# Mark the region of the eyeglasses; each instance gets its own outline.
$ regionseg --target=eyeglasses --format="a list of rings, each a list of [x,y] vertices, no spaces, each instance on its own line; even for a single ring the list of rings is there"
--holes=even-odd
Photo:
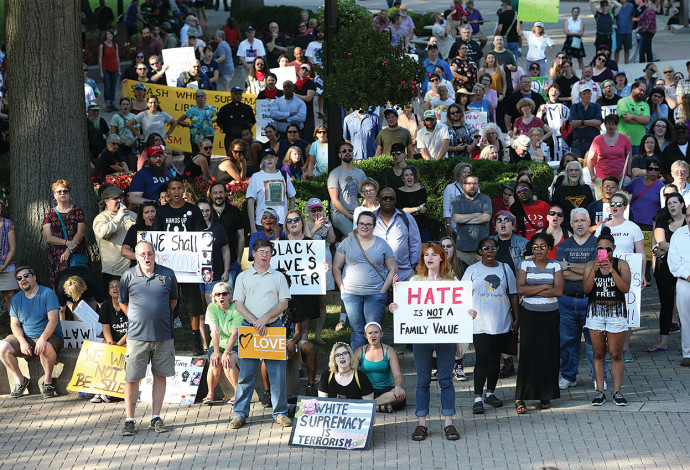
[[[609,184],[605,184],[604,183],[603,188],[608,189],[615,189],[616,187],[615,185]]]
[[[512,223],[512,220],[509,218],[508,217],[502,218],[498,217],[500,218],[496,218],[495,223],[497,224],[504,223],[508,223],[508,222]]]
[[[666,129],[667,126],[664,124],[660,124],[658,123],[654,126],[655,128]]]
[[[392,151],[390,152],[391,156],[400,155],[404,152],[398,151]]]
[[[308,211],[311,213],[319,213],[323,212],[323,208],[315,208]]]
[[[664,74],[671,74],[675,72],[672,71],[664,71]]]
[[[19,281],[20,281],[23,279],[25,279],[34,274],[30,272],[27,273],[25,273],[22,275],[16,276],[16,280]]]
[[[145,71],[148,69],[144,67],[139,67],[135,70],[141,71]]]
[[[143,58],[146,56],[142,55],[137,55],[136,58]]]
[[[429,80],[431,82],[438,82],[439,80],[438,78],[434,78]]]
[[[550,216],[563,217],[563,212],[557,211],[549,211],[548,214]]]
[[[532,247],[533,251],[541,250],[545,250],[549,247],[545,244],[538,244],[540,245],[534,244]]]
[[[300,28],[306,28],[306,25],[302,24],[301,24],[297,27]]]
[[[334,358],[346,357],[347,355],[349,358],[349,352],[344,352],[342,353],[338,353],[334,355]]]
[[[516,194],[521,194],[529,192],[529,188],[525,187],[523,188],[515,190]]]
[[[327,132],[324,130],[320,130],[315,132],[317,133],[315,134],[324,134]]]
[[[285,133],[290,134],[294,134],[299,132],[294,130],[290,130]]]
[[[120,143],[118,142],[109,142],[108,145],[117,146],[119,147]]]
[[[160,61],[156,61],[154,62],[150,62],[150,65],[159,65],[160,63]]]
[[[222,292],[220,293],[215,293],[214,296],[216,297],[228,296],[232,295],[228,292]]]
[[[195,65],[191,66],[191,68],[199,68],[199,66],[198,65]]]
[[[242,150],[232,150],[233,153],[241,155],[244,155],[244,151]],[[271,155],[272,157],[272,154],[268,154],[270,155],[265,155],[267,156]]]
[[[496,246],[492,245],[493,246],[485,246],[481,247],[481,250],[485,252],[489,252],[489,251],[493,252],[497,251],[498,248]]]
[[[205,151],[213,149],[212,148],[212,146],[206,146],[201,148],[203,149],[201,150],[205,150]]]
[[[271,251],[269,250],[258,250],[254,252],[255,254],[263,256],[269,256],[271,255]]]
[[[381,200],[385,200],[390,201],[396,200],[396,197],[391,195],[382,195],[384,196],[380,196]]]
[[[649,167],[648,166],[647,171],[658,171],[656,172],[660,171],[660,168],[658,167]]]
[[[286,218],[286,223],[290,224],[292,223],[301,222],[301,219],[299,217],[296,217],[292,218]]]
[[[453,111],[455,112],[450,112],[450,115],[459,115],[462,113],[459,111]]]
[[[353,153],[353,149],[351,148],[344,148],[346,149],[342,149],[341,148],[340,153]]]
[[[599,251],[603,251],[604,250],[608,252],[609,253],[613,252],[615,250],[611,247],[605,247],[599,246],[595,248],[597,249],[595,250]]]
[[[612,207],[619,207],[619,208],[624,206],[625,204],[622,202],[609,202],[609,206]]]
[[[59,189],[54,192],[57,194],[61,194],[70,193],[70,191],[66,189]]]
[[[374,224],[372,223],[366,223],[358,222],[358,224],[357,225],[364,228],[370,228],[374,226]]]

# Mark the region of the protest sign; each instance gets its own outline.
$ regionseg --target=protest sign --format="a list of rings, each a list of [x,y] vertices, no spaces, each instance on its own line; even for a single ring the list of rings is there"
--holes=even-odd
[[[473,343],[473,328],[472,319],[467,312],[472,306],[472,284],[468,281],[450,281],[435,282],[413,281],[394,283],[394,302],[399,306],[394,315],[394,339],[396,343]]]
[[[544,99],[548,98],[546,92],[547,87],[548,89],[549,83],[549,77],[531,77],[531,90],[536,93],[540,94]]]
[[[652,249],[655,243],[654,242],[653,231],[643,231],[645,249],[646,257],[646,261],[652,261],[653,255]]]
[[[282,327],[272,327],[266,328],[267,331],[265,336],[260,336],[255,328],[250,326],[239,326],[239,358],[246,358],[282,360],[287,360],[287,353],[286,346],[287,342],[286,335],[286,328]]]
[[[150,231],[146,232],[138,232],[138,241],[149,241],[153,246],[156,258],[156,263],[174,270],[178,283],[203,283],[202,270],[203,266],[210,264],[204,262],[203,252],[211,249],[213,239],[211,232],[167,232]]]
[[[257,122],[256,125],[256,139],[262,142],[267,142],[268,140],[265,134],[265,127],[269,124],[275,125],[274,121],[271,117],[271,102],[274,100],[264,99],[256,100],[255,105],[255,113]]]
[[[164,64],[169,67],[166,71],[165,75],[167,85],[171,87],[176,87],[178,78],[182,72],[189,71],[192,61],[196,60],[193,47],[180,47],[176,48],[163,49],[162,54]]]
[[[125,358],[126,348],[121,346],[109,345],[100,342],[84,341],[70,382],[66,388],[72,391],[107,395],[116,397],[124,398],[125,380]]]
[[[86,301],[82,300],[78,304],[73,313],[77,321],[81,321],[93,324],[94,330],[97,336],[102,333],[102,327],[98,320],[99,320],[99,316],[91,307]]]
[[[519,4],[518,8],[520,21],[538,21],[546,23],[557,23],[559,18],[559,6],[560,0],[519,0]]]
[[[626,260],[630,266],[631,276],[631,281],[629,291],[626,295],[626,305],[628,317],[628,327],[640,327],[641,305],[641,293],[642,271],[642,254],[636,253],[628,253],[617,257]]]
[[[195,97],[195,90],[154,84],[145,82],[146,89],[145,94],[158,97],[161,109],[177,120],[187,109],[196,104]],[[165,142],[168,149],[186,152],[191,152],[190,136],[188,128],[177,126]],[[211,90],[205,90],[207,95],[207,104],[219,110],[223,106],[231,102],[231,93]],[[212,155],[226,155],[224,144],[226,134],[214,123],[213,127],[215,132]],[[134,84],[141,83],[134,80],[123,81],[122,95],[134,100]],[[254,109],[257,95],[244,93],[241,101]],[[257,139],[257,126],[251,129]]]
[[[95,323],[93,323],[78,321],[60,321],[63,333],[64,347],[67,348],[81,348],[83,343],[86,341],[98,341]],[[103,330],[99,323],[98,326]]]
[[[270,266],[274,269],[284,269],[289,277],[291,282],[290,292],[294,295],[321,295],[326,294],[326,269],[324,264],[326,260],[325,248],[325,240],[311,240],[291,241],[286,240],[272,242],[273,248],[273,253]]]
[[[166,390],[164,398],[164,403],[175,403],[191,405],[195,402],[197,392],[203,372],[205,361],[203,358],[193,358],[185,356],[175,356],[175,376],[166,378]],[[149,364],[144,378],[140,383],[139,401],[146,402],[151,402],[152,398],[153,376],[151,370],[151,365]]]
[[[602,112],[601,110],[602,116],[602,124],[600,127],[602,133],[606,132],[605,124],[604,126],[603,120],[606,116],[612,114],[616,114],[617,106],[615,105],[608,105],[604,106],[601,106]]]
[[[469,126],[472,131],[477,130],[481,132],[488,122],[488,117],[486,112],[479,112],[468,110],[465,114],[465,123]]]
[[[288,80],[294,83],[297,81],[297,76],[295,68],[296,67],[290,66],[286,67],[271,68],[270,71],[276,75],[277,79],[276,86],[279,90],[283,91],[283,83]]]
[[[331,398],[318,398],[299,396],[292,431],[288,445],[305,447],[356,450],[366,450],[370,448],[375,415],[376,402],[372,400],[351,400]]]

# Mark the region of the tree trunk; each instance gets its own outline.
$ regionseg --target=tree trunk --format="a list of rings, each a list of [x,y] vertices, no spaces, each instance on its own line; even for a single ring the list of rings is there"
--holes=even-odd
[[[12,217],[17,231],[17,265],[28,265],[35,269],[43,286],[48,283],[47,245],[41,233],[45,211],[55,205],[51,190],[52,183],[59,179],[67,179],[72,186],[71,201],[84,209],[88,226],[86,243],[93,248],[93,236],[90,223],[97,213],[88,154],[83,79],[81,64],[80,2],[76,0],[7,0],[6,5],[6,35],[8,59],[9,105],[12,110],[10,129],[12,135],[11,168]]]

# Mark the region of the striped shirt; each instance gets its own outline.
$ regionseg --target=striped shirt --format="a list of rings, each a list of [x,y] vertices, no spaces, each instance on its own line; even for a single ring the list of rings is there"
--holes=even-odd
[[[544,270],[540,270],[531,259],[522,262],[520,269],[526,272],[526,286],[533,286],[545,284],[554,285],[555,273],[562,270],[561,264],[553,260],[549,259]],[[536,295],[534,296],[524,296],[523,301],[523,306],[533,311],[543,312],[557,310],[558,304],[556,297],[547,298]]]

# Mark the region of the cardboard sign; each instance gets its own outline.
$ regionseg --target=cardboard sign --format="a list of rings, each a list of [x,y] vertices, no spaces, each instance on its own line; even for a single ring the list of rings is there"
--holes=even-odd
[[[125,358],[126,348],[92,341],[84,341],[70,382],[66,388],[72,391],[107,395],[116,397],[124,398],[125,382]]]
[[[195,358],[184,356],[175,356],[175,375],[166,379],[166,391],[163,402],[168,403],[175,403],[191,405],[195,402],[198,388],[201,381],[204,367],[206,360],[202,358]],[[140,383],[139,401],[146,402],[152,402],[152,396],[153,377],[150,363],[147,367],[146,375]]]
[[[546,23],[557,23],[559,18],[559,6],[560,0],[519,0],[519,4],[518,8],[520,21],[540,21]]]
[[[102,335],[102,326],[99,322],[99,318],[98,313],[96,313],[86,301],[82,300],[78,304],[73,313],[76,320],[92,324],[94,328],[96,335]]]
[[[318,398],[299,396],[289,445],[305,447],[356,450],[368,450],[371,445],[376,403],[374,400],[350,400],[330,398]]]
[[[481,132],[488,122],[488,117],[486,112],[479,112],[468,110],[465,114],[465,123],[469,126],[472,131],[477,130]]]
[[[644,241],[646,256],[646,261],[651,261],[653,257],[652,248],[654,245],[654,239],[652,231],[643,231]]]
[[[262,142],[267,142],[268,140],[265,134],[265,127],[270,124],[275,124],[273,119],[271,117],[271,104],[273,100],[265,99],[260,100],[256,100],[255,113],[257,122],[256,125],[256,139]]]
[[[631,275],[631,281],[629,291],[626,295],[626,305],[628,317],[628,328],[640,327],[641,309],[641,293],[642,271],[642,254],[636,253],[629,253],[618,257],[627,261],[630,267]]]
[[[294,83],[297,81],[297,74],[294,66],[290,66],[286,67],[272,68],[269,70],[277,76],[276,88],[282,91],[283,89],[283,83],[288,80]]]
[[[290,293],[294,295],[326,295],[326,268],[324,264],[326,261],[325,240],[310,240],[292,241],[284,240],[282,241],[272,241],[273,253],[270,266],[274,269],[284,269],[290,278],[291,284]]]
[[[177,120],[187,109],[196,104],[194,89],[180,88],[150,83],[146,83],[146,96],[153,94],[158,97],[161,109]],[[189,129],[178,125],[166,140],[165,145],[170,149],[190,153],[191,149]],[[225,105],[231,102],[231,93],[227,92],[211,90],[205,90],[207,97],[207,104],[219,110]],[[212,155],[227,155],[224,146],[225,134],[214,122],[215,137],[213,146]],[[122,95],[134,100],[134,85],[139,82],[132,80],[127,80],[122,87]],[[253,94],[243,94],[241,101],[254,109],[257,95]],[[256,126],[251,130],[256,137]],[[169,76],[174,73],[169,70],[165,73]],[[165,51],[178,49],[166,49]]]
[[[63,331],[64,347],[67,348],[81,348],[85,341],[98,341],[97,335],[99,334],[96,330],[96,324],[78,321],[61,321],[60,323]]]
[[[398,308],[394,314],[394,339],[396,343],[473,343],[473,328],[472,319],[467,312],[472,306],[472,285],[470,281],[446,281],[438,282],[413,281],[394,283],[394,302],[398,304]]]
[[[267,331],[265,336],[260,336],[255,328],[250,326],[239,326],[239,358],[246,358],[282,360],[287,360],[287,354],[286,345],[287,341],[286,336],[286,328],[282,327],[272,327],[266,328]]]
[[[177,47],[179,48],[162,49],[163,63],[169,67],[166,71],[165,75],[167,85],[171,87],[176,87],[178,78],[182,72],[190,70],[190,64],[196,59],[193,47]],[[178,116],[172,116],[176,119]]]
[[[213,240],[211,232],[167,232],[150,231],[146,232],[138,232],[138,241],[148,241],[153,245],[156,258],[156,263],[171,269],[175,272],[178,283],[203,283],[202,268],[210,266],[210,260],[204,260],[204,251],[211,250]]]

